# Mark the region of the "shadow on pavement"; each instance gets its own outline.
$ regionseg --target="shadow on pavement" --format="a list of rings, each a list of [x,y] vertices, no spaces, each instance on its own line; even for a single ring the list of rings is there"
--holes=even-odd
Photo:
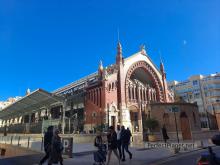
[[[32,155],[18,156],[7,158],[0,158],[0,165],[31,165],[38,164],[40,160],[44,155],[42,154],[34,154]]]

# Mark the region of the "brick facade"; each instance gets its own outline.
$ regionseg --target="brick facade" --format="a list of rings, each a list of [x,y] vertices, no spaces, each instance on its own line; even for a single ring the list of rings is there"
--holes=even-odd
[[[144,49],[129,57],[124,59],[122,53],[122,48],[120,43],[118,43],[116,59],[116,63],[105,68],[100,64],[98,70],[98,80],[94,86],[90,86],[86,89],[85,106],[85,130],[90,130],[97,125],[102,124],[107,124],[116,126],[117,124],[124,125],[127,127],[132,128],[132,120],[136,120],[139,124],[139,130],[143,129],[142,128],[141,123],[141,113],[142,109],[151,103],[156,102],[162,103],[168,102],[172,102],[173,100],[172,94],[167,90],[166,78],[165,74],[164,67],[160,68],[160,70],[154,65]]]

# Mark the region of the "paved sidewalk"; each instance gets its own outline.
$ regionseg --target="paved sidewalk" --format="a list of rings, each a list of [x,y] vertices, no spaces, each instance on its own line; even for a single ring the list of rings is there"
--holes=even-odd
[[[123,165],[129,164],[136,165],[145,165],[162,159],[166,159],[175,155],[172,149],[162,148],[146,148],[146,143],[144,143],[137,146],[137,144],[135,147],[135,145],[131,148],[130,149],[133,154],[133,159],[131,160],[128,159],[128,155],[125,156],[127,156],[127,160],[126,161],[121,163]],[[75,149],[75,151],[78,151],[78,154],[74,154],[73,158],[64,159],[64,165],[81,164],[86,165],[90,165],[94,162],[93,155],[94,148],[92,144],[79,144],[72,147],[76,148]],[[15,161],[17,165],[24,165],[22,164],[30,165],[37,164],[43,156],[43,154],[42,153],[38,153],[33,155],[28,155],[6,159],[0,159],[0,164],[4,162],[4,164],[8,165],[12,165],[16,164],[14,163]],[[112,152],[112,159],[110,163],[110,165],[116,165],[119,163],[118,162],[114,154]],[[182,153],[187,152],[189,152],[189,150],[185,151],[183,149]],[[196,150],[199,148],[195,148],[190,151],[194,150]],[[159,143],[161,142],[157,142],[155,143]]]
[[[161,148],[146,148],[146,144],[148,143],[142,143],[144,144],[135,145],[131,148],[130,149],[133,154],[133,158],[132,160],[128,159],[128,154],[127,156],[126,154],[127,158],[125,162],[121,162],[122,165],[128,164],[137,165],[144,165],[157,161],[161,159],[165,159],[172,156],[175,156],[173,149]],[[64,162],[65,165],[80,164],[82,163],[84,165],[90,165],[94,162],[93,155],[94,154],[91,154],[87,155],[75,156],[74,158],[70,159],[65,159]],[[112,158],[110,162],[111,165],[116,165],[119,163],[118,162],[114,154],[112,152]],[[190,152],[198,149],[197,143],[194,147],[196,147],[185,151],[186,150],[181,150],[180,153]],[[206,146],[210,145],[207,140],[204,140],[203,142],[204,146]],[[188,143],[192,143],[192,141],[188,141]],[[174,141],[172,141],[172,143],[177,143]],[[186,140],[185,143],[187,143]],[[161,143],[159,142],[158,142],[156,143]]]
[[[162,158],[165,158],[173,155],[174,154],[167,149],[155,149],[141,150],[137,150],[133,148],[130,149],[133,154],[133,157],[131,161],[126,154],[127,158],[125,162],[121,162],[122,165],[125,164],[140,165],[152,162]],[[70,159],[65,159],[64,162],[65,165],[80,164],[86,165],[90,165],[94,162],[93,155],[94,154],[89,154],[91,155],[79,156],[75,156],[74,158]],[[114,154],[112,152],[112,158],[110,162],[110,165],[117,165],[118,163],[118,162]]]

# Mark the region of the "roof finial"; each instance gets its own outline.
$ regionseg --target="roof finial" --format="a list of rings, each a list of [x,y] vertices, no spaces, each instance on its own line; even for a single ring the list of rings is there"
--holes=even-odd
[[[140,49],[141,54],[147,55],[146,54],[145,45],[143,44],[141,44]]]
[[[122,47],[120,41],[120,39],[119,28],[117,29],[118,35],[117,51],[116,62],[118,64],[119,64],[123,62],[122,51]]]
[[[103,71],[103,64],[101,59],[99,65],[99,70],[102,71]]]
[[[120,41],[120,35],[119,28],[117,29],[118,37],[117,50],[117,56],[122,56],[122,47]]]
[[[26,95],[29,95],[31,93],[29,87],[26,91]]]
[[[166,73],[165,72],[164,66],[161,53],[159,50],[160,60],[160,70],[162,73]]]

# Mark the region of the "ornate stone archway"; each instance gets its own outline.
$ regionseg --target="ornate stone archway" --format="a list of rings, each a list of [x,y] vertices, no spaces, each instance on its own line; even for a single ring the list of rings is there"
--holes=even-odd
[[[153,86],[156,90],[155,101],[160,102],[164,102],[164,96],[162,88],[163,90],[163,88],[158,76],[157,75],[156,73],[150,65],[144,61],[139,61],[135,63],[128,69],[128,70],[125,81],[125,89],[126,95],[125,93],[126,99],[126,103],[130,102],[129,101],[129,87],[130,79],[132,75],[138,68],[142,68],[148,76],[153,85]]]

